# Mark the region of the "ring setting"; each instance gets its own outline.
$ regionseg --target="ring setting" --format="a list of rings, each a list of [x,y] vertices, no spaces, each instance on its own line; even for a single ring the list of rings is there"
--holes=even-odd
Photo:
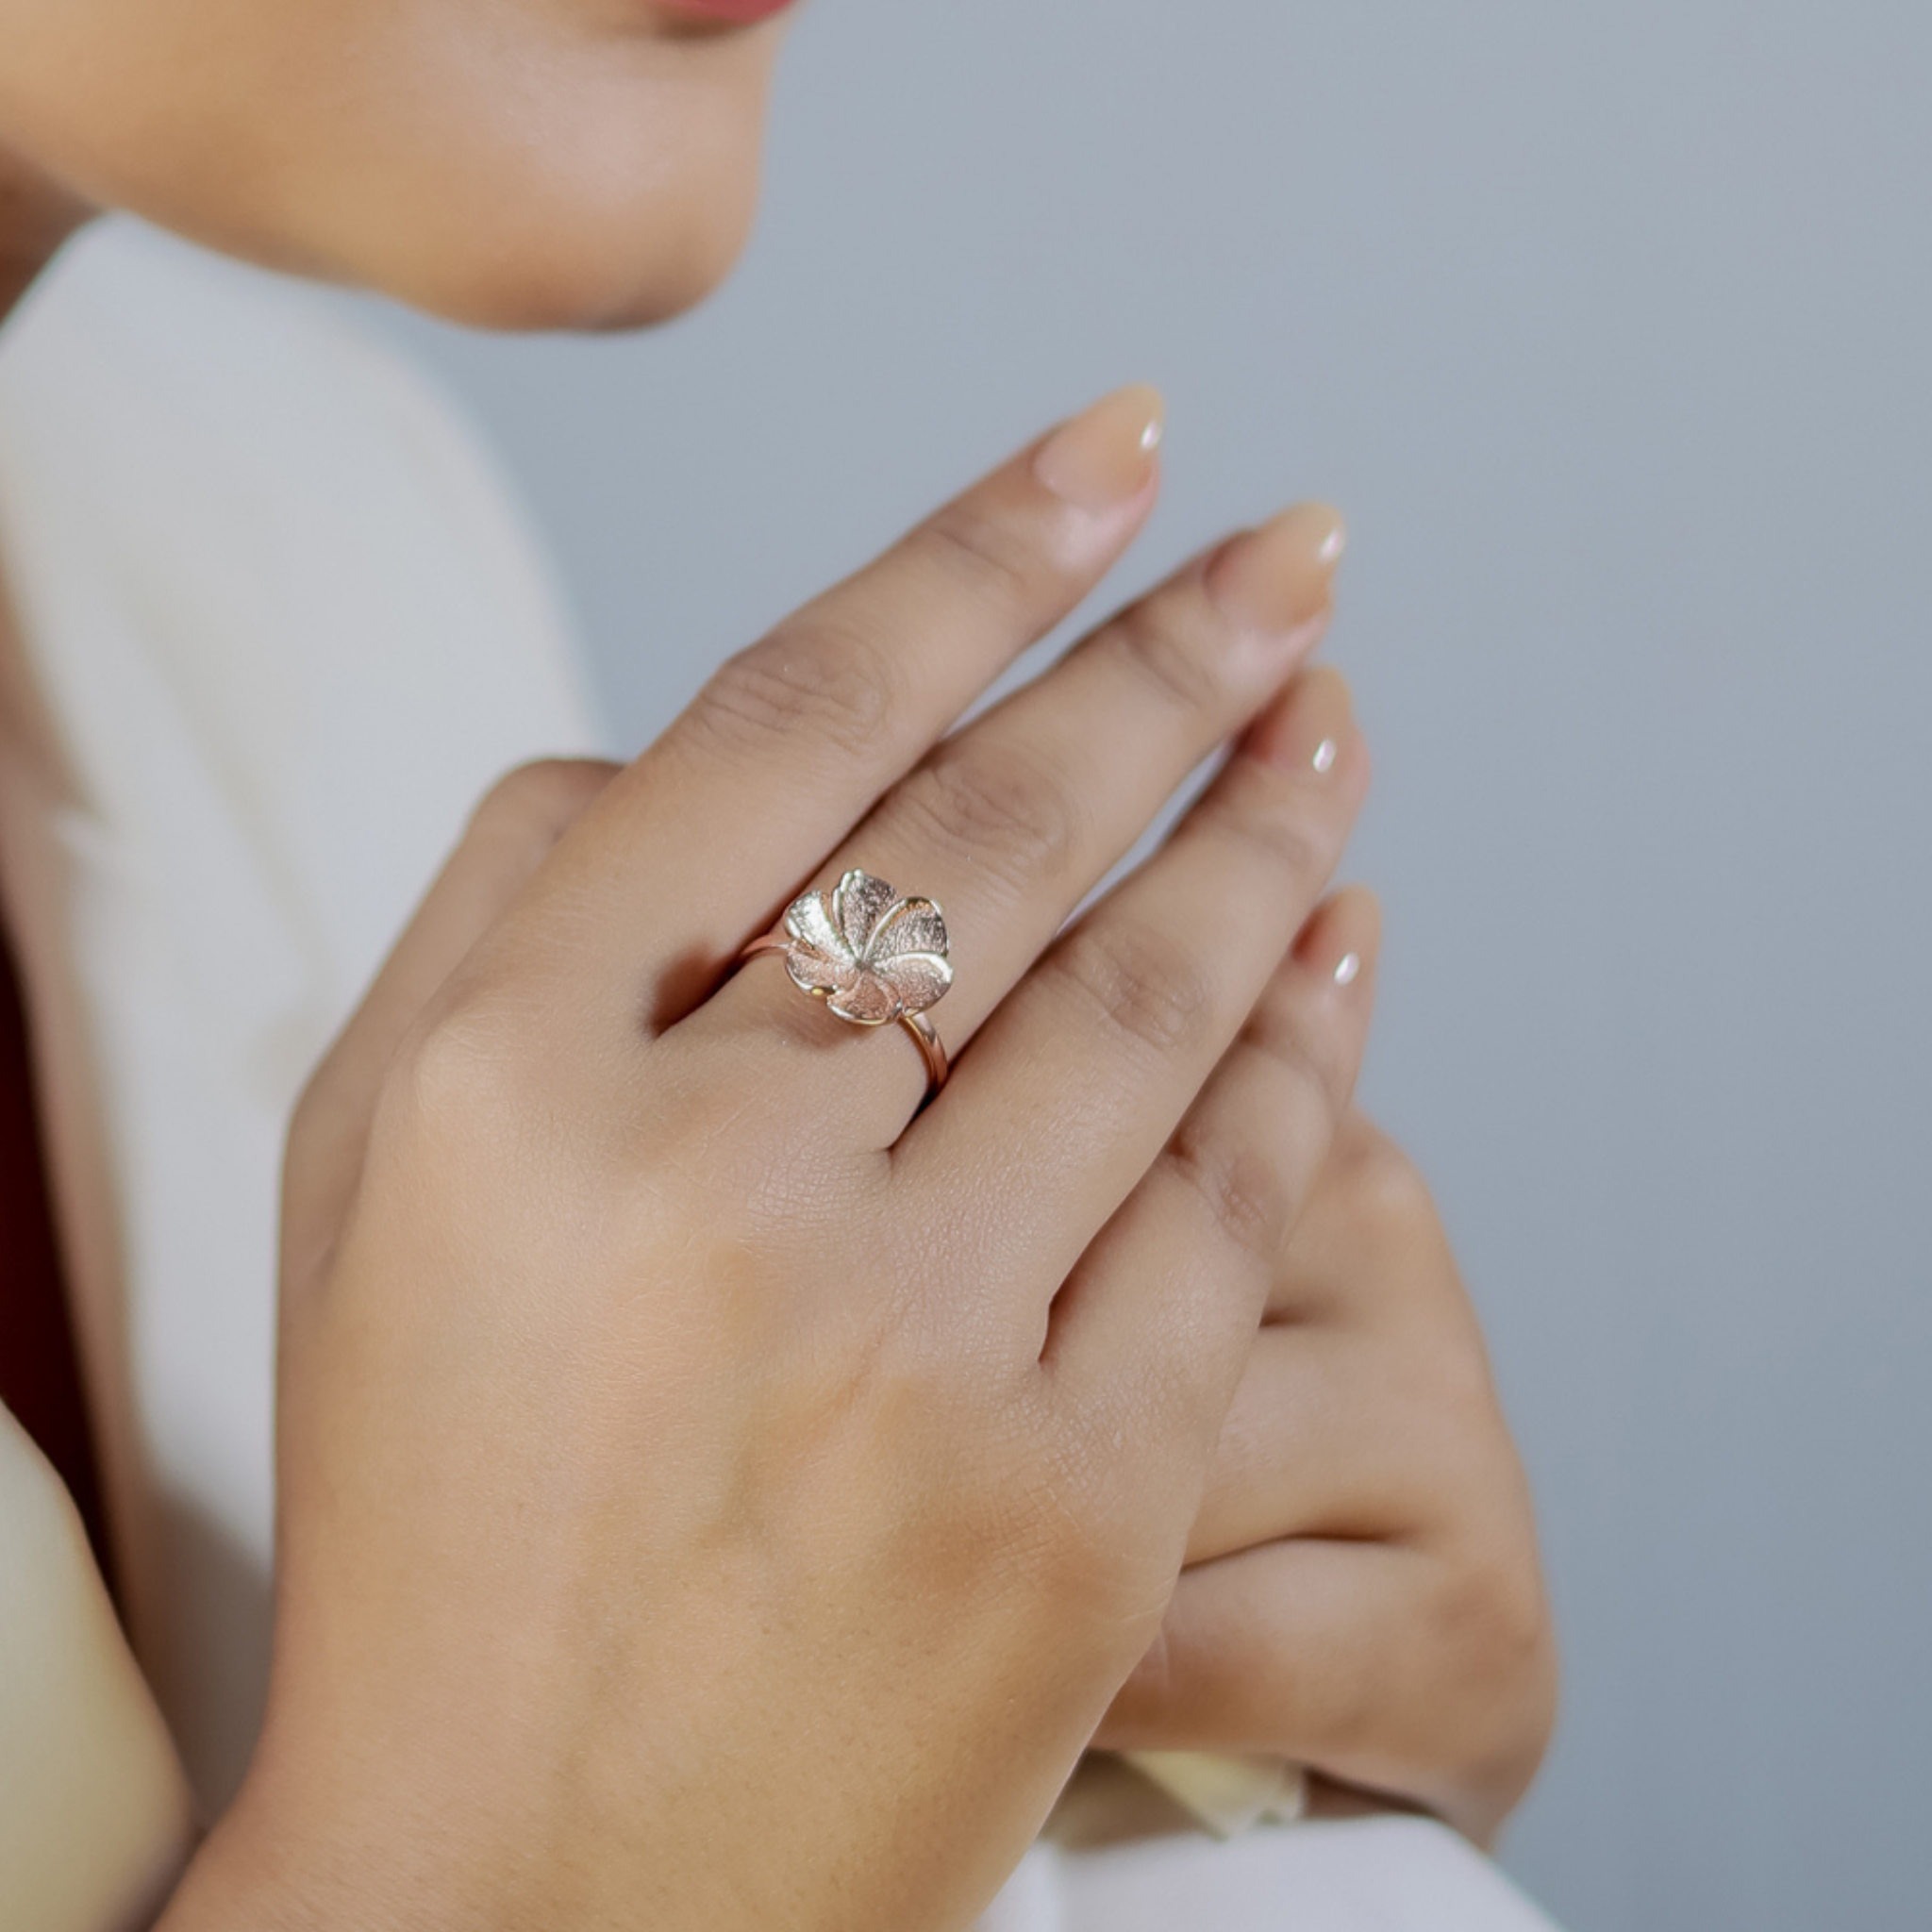
[[[946,927],[941,907],[927,898],[899,895],[889,883],[855,868],[845,873],[831,892],[807,891],[791,904],[781,927],[749,943],[740,958],[747,958],[766,951],[783,951],[788,974],[799,990],[824,1002],[841,1020],[864,1027],[902,1024],[921,1047],[934,1090],[947,1077],[946,1053],[925,1014],[951,988],[953,975]]]

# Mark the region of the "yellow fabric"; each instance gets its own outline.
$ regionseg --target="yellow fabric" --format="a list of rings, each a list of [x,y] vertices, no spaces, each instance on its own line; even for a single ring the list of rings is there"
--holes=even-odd
[[[1229,1839],[1259,1824],[1284,1824],[1301,1818],[1307,1806],[1306,1776],[1300,1767],[1276,1757],[1223,1755],[1179,1751],[1141,1751],[1123,1754],[1138,1772],[1154,1781],[1217,1838]]]
[[[13,1417],[0,1408],[0,1919],[8,1932],[119,1932],[146,1924],[184,1859],[191,1837],[188,1791],[162,1723],[125,1641],[70,1497]]]

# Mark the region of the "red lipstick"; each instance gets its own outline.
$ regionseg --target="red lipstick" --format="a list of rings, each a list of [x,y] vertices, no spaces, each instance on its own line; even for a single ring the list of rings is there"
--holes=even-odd
[[[793,4],[795,0],[658,0],[667,8],[699,17],[733,23],[747,24],[762,20],[777,13]]]

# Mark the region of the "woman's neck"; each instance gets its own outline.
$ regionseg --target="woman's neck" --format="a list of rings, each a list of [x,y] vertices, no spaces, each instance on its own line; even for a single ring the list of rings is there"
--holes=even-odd
[[[4,320],[63,243],[94,211],[86,204],[45,175],[0,148],[0,320]]]

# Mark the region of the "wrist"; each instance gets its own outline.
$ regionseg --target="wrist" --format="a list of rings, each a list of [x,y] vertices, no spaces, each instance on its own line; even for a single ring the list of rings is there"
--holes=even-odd
[[[408,1848],[394,1841],[395,1826],[379,1836],[366,1828],[367,1822],[335,1817],[322,1806],[268,1801],[258,1789],[247,1787],[198,1849],[153,1932],[509,1932],[510,1920],[494,1909],[480,1855],[459,1882],[441,1882],[429,1872],[426,1852],[440,1835],[425,1821],[412,1817],[411,1830],[421,1827],[419,1842]],[[392,1815],[408,1815],[399,1804]]]

